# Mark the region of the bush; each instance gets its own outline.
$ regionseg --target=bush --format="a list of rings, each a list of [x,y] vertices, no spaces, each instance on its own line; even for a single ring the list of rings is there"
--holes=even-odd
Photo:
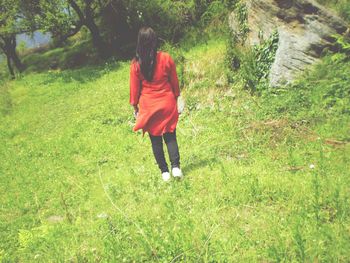
[[[260,39],[260,44],[250,47],[245,47],[246,36],[249,30],[244,25],[240,33],[236,33],[230,32],[227,45],[226,63],[228,68],[227,75],[228,80],[231,84],[236,81],[242,81],[245,88],[253,92],[260,93],[268,88],[268,78],[272,64],[273,64],[278,47],[279,37],[277,30],[274,31],[268,39]],[[241,24],[246,25],[243,21]]]
[[[350,115],[350,111],[348,105],[350,105],[350,78],[348,73],[348,69],[350,65],[349,61],[346,61],[346,54],[337,54],[333,55],[329,55],[323,58],[323,62],[315,66],[314,70],[308,73],[293,84],[283,89],[272,89],[264,94],[264,107],[266,111],[275,116],[279,116],[283,112],[291,118],[303,118],[307,117],[312,118],[316,116],[325,118],[328,115],[333,116]]]
[[[179,48],[169,42],[165,42],[161,47],[160,49],[169,53],[172,57],[176,64],[176,68],[178,76],[180,87],[181,89],[184,85],[184,72],[185,58],[181,48]]]

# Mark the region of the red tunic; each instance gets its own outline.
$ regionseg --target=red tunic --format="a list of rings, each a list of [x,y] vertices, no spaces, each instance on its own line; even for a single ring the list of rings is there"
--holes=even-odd
[[[152,135],[158,136],[162,135],[166,132],[172,132],[175,130],[179,116],[177,108],[176,98],[180,95],[179,84],[174,61],[168,53],[160,51],[158,51],[157,54],[153,78],[151,82],[146,80],[141,72],[140,67],[137,61],[133,60],[130,67],[130,105],[139,105],[139,112],[136,119],[136,123],[133,129],[135,131],[142,129],[144,137],[145,131]]]

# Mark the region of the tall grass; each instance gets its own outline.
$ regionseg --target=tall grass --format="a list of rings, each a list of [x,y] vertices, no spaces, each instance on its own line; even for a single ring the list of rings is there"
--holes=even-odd
[[[184,180],[164,184],[154,160],[149,139],[131,131],[134,121],[128,101],[129,62],[109,63],[102,66],[60,71],[54,70],[26,75],[1,87],[1,103],[0,140],[0,259],[5,262],[52,262],[63,261],[86,262],[230,262],[293,261],[346,262],[350,260],[349,210],[350,161],[348,95],[346,88],[350,83],[347,71],[349,64],[342,56],[328,57],[311,72],[306,74],[294,86],[265,93],[260,97],[253,97],[239,85],[228,86],[225,76],[225,41],[216,39],[181,52],[185,58],[182,93],[187,106],[179,121],[178,136]]]

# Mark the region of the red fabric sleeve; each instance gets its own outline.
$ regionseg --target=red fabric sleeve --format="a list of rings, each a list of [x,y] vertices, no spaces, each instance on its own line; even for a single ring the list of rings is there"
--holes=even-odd
[[[130,68],[130,101],[129,101],[131,105],[137,105],[139,101],[140,91],[141,87],[140,86],[140,80],[139,75],[137,71],[135,62],[132,62]]]
[[[169,80],[171,84],[175,97],[178,97],[180,94],[179,83],[176,70],[176,66],[173,60],[169,54],[169,63],[170,69],[169,76]]]

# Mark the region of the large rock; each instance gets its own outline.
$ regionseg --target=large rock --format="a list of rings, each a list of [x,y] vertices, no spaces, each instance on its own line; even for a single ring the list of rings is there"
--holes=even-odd
[[[332,35],[337,33],[342,35],[346,32],[348,25],[340,18],[312,0],[247,0],[248,16],[248,23],[250,31],[248,35],[247,44],[253,45],[259,43],[259,32],[263,34],[264,38],[268,38],[275,28],[279,34],[279,45],[274,62],[271,69],[269,77],[271,86],[277,86],[283,83],[289,83],[302,71],[309,65],[318,61],[324,49],[328,47],[332,47],[333,41]],[[230,26],[235,31],[239,31],[238,22],[235,13],[232,13],[230,20]]]

